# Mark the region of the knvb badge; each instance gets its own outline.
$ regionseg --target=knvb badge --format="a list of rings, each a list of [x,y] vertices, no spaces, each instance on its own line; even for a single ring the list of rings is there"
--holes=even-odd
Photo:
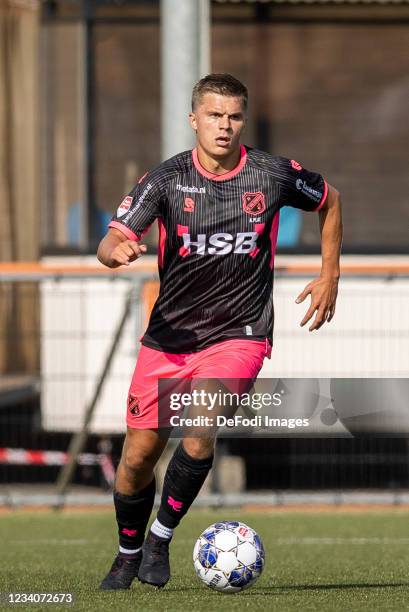
[[[127,213],[132,204],[133,198],[130,196],[126,196],[121,203],[117,210],[117,217],[121,217]]]
[[[296,161],[294,160],[290,160],[290,161],[292,168],[298,171],[300,171],[302,170],[302,166]]]

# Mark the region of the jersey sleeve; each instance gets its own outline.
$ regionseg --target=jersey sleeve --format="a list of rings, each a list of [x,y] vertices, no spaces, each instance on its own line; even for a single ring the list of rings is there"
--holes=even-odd
[[[147,173],[121,202],[109,223],[109,227],[120,230],[128,239],[139,241],[156,219],[161,216],[161,190],[154,174]]]
[[[294,160],[281,157],[278,160],[278,179],[281,187],[280,198],[280,206],[290,206],[304,210],[315,212],[320,210],[325,203],[328,192],[328,186],[321,174],[307,170]]]

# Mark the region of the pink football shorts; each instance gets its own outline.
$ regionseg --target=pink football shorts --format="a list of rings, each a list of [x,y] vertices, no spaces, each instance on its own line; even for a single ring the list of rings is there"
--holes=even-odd
[[[158,379],[255,379],[260,371],[265,357],[271,358],[271,346],[268,340],[261,341],[242,339],[232,339],[217,343],[196,353],[175,354],[159,351],[142,345],[137,360],[128,395],[126,421],[128,427],[136,429],[158,429]]]

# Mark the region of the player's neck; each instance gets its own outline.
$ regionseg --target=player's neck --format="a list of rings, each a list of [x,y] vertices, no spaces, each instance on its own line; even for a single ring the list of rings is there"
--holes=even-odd
[[[197,155],[200,165],[207,171],[216,175],[221,175],[230,172],[236,168],[240,161],[241,151],[239,146],[228,156],[221,158],[215,158],[210,155],[198,144],[197,149]]]

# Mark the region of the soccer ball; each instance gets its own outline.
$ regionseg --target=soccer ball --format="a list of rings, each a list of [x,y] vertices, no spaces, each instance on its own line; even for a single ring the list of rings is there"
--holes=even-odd
[[[196,573],[206,586],[219,591],[227,593],[237,592],[247,588],[256,581],[263,571],[265,556],[263,545],[259,536],[255,531],[243,523],[236,521],[223,521],[210,525],[199,537],[194,547],[193,554],[194,565]]]

